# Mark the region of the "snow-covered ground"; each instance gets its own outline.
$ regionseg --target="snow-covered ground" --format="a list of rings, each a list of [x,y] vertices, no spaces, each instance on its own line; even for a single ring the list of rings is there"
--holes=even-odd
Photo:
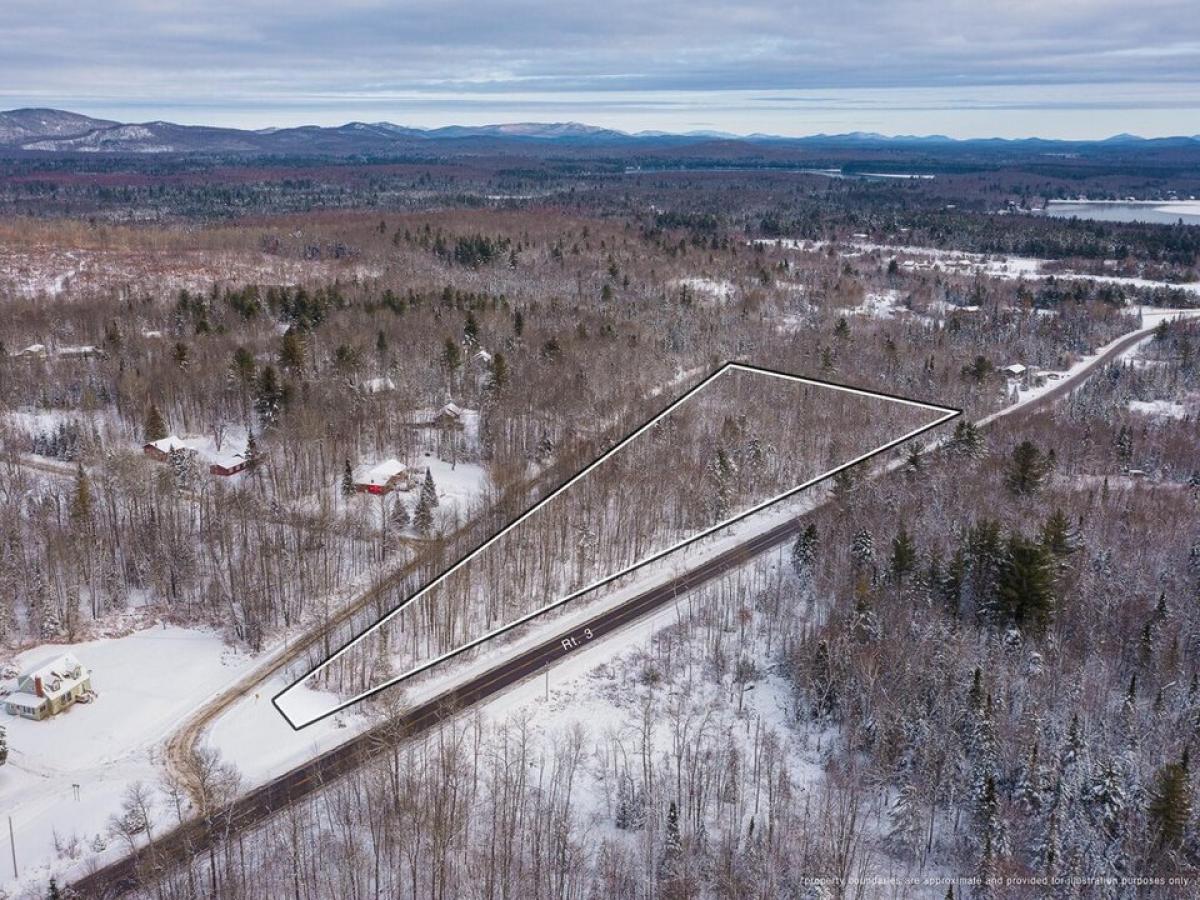
[[[916,246],[879,244],[862,241],[836,243],[843,257],[853,257],[875,252],[896,257],[901,268],[910,271],[942,272],[968,276],[983,275],[996,278],[1038,280],[1052,277],[1067,280],[1083,280],[1135,288],[1170,288],[1185,291],[1200,296],[1200,282],[1174,284],[1163,281],[1134,277],[1072,272],[1053,268],[1052,261],[1029,257],[994,255]],[[758,240],[762,244],[812,252],[822,251],[830,247],[830,242],[788,239]]]
[[[215,284],[253,283],[291,285],[314,279],[377,277],[378,269],[355,263],[297,260],[250,251],[241,252],[208,250],[188,251],[176,249],[156,250],[70,249],[48,246],[21,246],[0,244],[0,286],[17,297],[57,296],[69,291],[156,290],[169,297],[182,289],[207,291]]]
[[[484,672],[504,660],[579,627],[605,609],[625,601],[816,506],[828,493],[819,485],[655,563],[644,566],[616,584],[570,604],[567,612],[542,618],[502,639],[493,640],[467,661],[445,663],[414,686],[394,690],[396,701],[407,707],[418,705]],[[290,679],[279,673],[253,695],[241,699],[219,718],[206,735],[206,742],[239,767],[246,787],[264,782],[347,740],[371,726],[370,715],[361,704],[296,731],[274,710],[269,698],[288,685]],[[570,678],[581,677],[613,656],[614,644],[598,640],[583,645],[554,667],[548,678],[552,687]],[[536,678],[514,686],[489,700],[484,707],[488,716],[500,716],[545,693],[545,678]],[[342,698],[304,686],[287,694],[289,714],[301,722],[337,705]],[[646,639],[679,617],[678,605],[668,605],[622,629],[622,648]]]
[[[181,718],[255,663],[252,658],[227,648],[215,632],[156,626],[121,637],[35,647],[8,661],[19,669],[69,649],[92,673],[92,684],[99,697],[91,704],[74,706],[55,717],[39,722],[0,714],[7,729],[10,752],[8,764],[0,768],[0,811],[12,817],[21,884],[44,886],[49,877],[99,852],[93,844],[99,834],[109,847],[106,857],[123,852],[106,833],[109,817],[119,811],[124,790],[136,780],[154,786],[163,772],[159,764],[162,746]],[[0,891],[16,887],[8,859],[0,869]],[[56,841],[63,849],[75,842],[76,860],[56,849]],[[160,799],[158,812],[163,821],[171,815]]]
[[[1131,411],[1154,418],[1161,418],[1184,419],[1189,415],[1188,407],[1183,403],[1177,401],[1165,400],[1143,401],[1133,400],[1128,403],[1128,407]]]
[[[674,282],[678,287],[686,288],[698,299],[706,299],[725,302],[733,298],[736,288],[730,281],[699,276],[679,278]]]
[[[862,303],[854,307],[839,308],[838,312],[844,315],[854,315],[880,319],[893,319],[897,313],[905,311],[901,306],[901,293],[894,289],[887,289],[883,291],[867,293],[864,297]]]

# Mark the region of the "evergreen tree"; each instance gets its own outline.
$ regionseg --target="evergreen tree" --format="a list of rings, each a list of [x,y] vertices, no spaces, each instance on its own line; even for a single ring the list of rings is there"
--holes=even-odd
[[[76,479],[70,513],[72,521],[77,527],[85,528],[91,523],[93,504],[89,479],[83,467],[80,463],[77,467]]]
[[[974,423],[964,420],[960,420],[955,427],[950,445],[955,452],[968,458],[976,459],[983,455],[984,445],[983,437],[978,428]]]
[[[447,337],[444,342],[441,357],[441,361],[444,368],[451,377],[458,371],[462,364],[462,355],[458,346],[452,338]]]
[[[247,444],[244,457],[246,465],[246,470],[252,472],[258,465],[262,461],[253,430],[249,430],[247,440]]]
[[[791,562],[796,575],[803,580],[807,581],[811,576],[811,571],[814,564],[818,542],[818,532],[815,524],[809,523],[797,536],[791,551]]]
[[[1041,544],[1050,553],[1061,560],[1066,558],[1080,549],[1080,545],[1077,531],[1072,527],[1068,518],[1061,510],[1056,508],[1047,519],[1041,531]]]
[[[474,348],[479,346],[480,327],[472,311],[468,311],[463,329],[464,341],[468,347]]]
[[[8,754],[8,747],[7,743],[6,730],[4,726],[0,724],[0,765],[4,765],[7,760]]]
[[[900,788],[890,810],[890,828],[888,834],[888,843],[905,856],[912,857],[919,848],[924,828],[924,811],[921,795],[914,784],[906,781]]]
[[[491,367],[491,378],[489,384],[490,389],[494,392],[498,393],[502,391],[509,381],[509,372],[507,362],[502,353],[497,352],[492,360]]]
[[[710,463],[708,475],[712,488],[710,503],[713,521],[722,522],[729,517],[735,487],[736,467],[724,448],[719,446],[715,457]]]
[[[413,513],[413,523],[417,532],[423,536],[428,536],[432,530],[433,524],[433,509],[426,492],[422,490]]]
[[[287,371],[298,372],[303,368],[304,360],[304,345],[299,333],[295,328],[289,328],[282,337],[279,356],[279,365]]]
[[[682,840],[676,803],[673,799],[669,805],[666,821],[662,855],[660,861],[659,877],[668,880],[678,876],[680,859],[682,855]]]
[[[1188,750],[1185,748],[1179,761],[1168,763],[1159,768],[1151,793],[1148,811],[1150,832],[1160,849],[1176,848],[1182,843],[1192,815],[1191,793]]]
[[[1043,634],[1049,625],[1054,605],[1054,580],[1048,552],[1042,545],[1029,540],[1018,533],[1013,533],[1008,540],[997,586],[998,606],[1006,620],[1035,635]]]
[[[147,410],[144,426],[145,443],[149,443],[160,440],[168,436],[167,425],[161,413],[156,405],[152,403]]]
[[[1121,773],[1113,760],[1109,757],[1095,776],[1087,798],[1098,826],[1111,839],[1117,837],[1124,818],[1127,800]]]
[[[1041,488],[1050,469],[1050,464],[1047,458],[1038,447],[1029,440],[1025,440],[1014,448],[1005,471],[1005,484],[1014,495],[1022,496],[1034,494]]]
[[[421,490],[420,499],[425,501],[430,510],[439,506],[439,499],[435,483],[430,469],[427,467]]]
[[[874,549],[873,538],[869,530],[864,527],[859,529],[853,537],[851,548],[851,554],[855,570],[863,570],[872,564],[874,559]]]
[[[915,546],[909,534],[902,523],[898,532],[892,543],[892,551],[889,563],[892,574],[900,583],[915,569],[917,561],[917,554]]]
[[[347,498],[352,497],[356,491],[354,478],[350,460],[347,458],[344,462],[344,468],[340,484],[342,497]]]
[[[1026,762],[1022,768],[1014,792],[1015,800],[1028,817],[1035,815],[1041,810],[1045,788],[1045,779],[1039,763],[1039,744],[1034,740]]]
[[[253,354],[242,345],[235,349],[231,365],[231,372],[235,380],[239,383],[246,386],[253,384],[256,371],[256,364]]]
[[[1005,546],[999,523],[987,518],[978,521],[966,530],[954,561],[952,577],[959,582],[960,601],[982,621],[1000,625],[1003,619],[997,597],[999,575],[1005,556]]]
[[[520,310],[516,310],[513,315],[513,328],[514,336],[519,339],[522,337],[524,329],[524,318],[523,314]]]
[[[274,367],[267,365],[260,370],[256,387],[255,409],[264,426],[269,426],[275,423],[287,399],[287,394],[285,389],[280,383]]]
[[[403,498],[397,497],[392,508],[391,517],[392,524],[398,529],[402,530],[410,525],[411,519],[408,510]]]

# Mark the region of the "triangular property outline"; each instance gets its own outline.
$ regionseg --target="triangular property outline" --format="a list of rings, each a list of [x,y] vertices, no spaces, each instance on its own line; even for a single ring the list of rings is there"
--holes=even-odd
[[[378,620],[274,695],[270,702],[294,730],[298,731],[521,626],[572,601],[768,508],[947,422],[961,414],[963,410],[899,395],[866,389],[735,361],[728,361],[627,435],[616,444],[526,509],[512,521],[423,585]],[[740,370],[922,408],[943,414],[934,420],[739,513],[544,606],[358,694],[316,717],[299,724],[293,721],[280,705],[279,699],[391,620],[410,604],[461,568],[505,535],[726,372]]]

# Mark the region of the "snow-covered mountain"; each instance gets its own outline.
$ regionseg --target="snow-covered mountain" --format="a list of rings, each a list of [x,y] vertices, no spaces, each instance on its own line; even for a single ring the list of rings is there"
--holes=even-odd
[[[338,126],[306,126],[252,130],[176,124],[171,122],[119,123],[54,109],[20,109],[0,113],[0,151],[17,152],[140,154],[387,155],[396,153],[464,150],[484,152],[545,146],[568,147],[629,147],[648,150],[705,145],[713,149],[791,147],[833,148],[962,147],[992,149],[1073,146],[1120,150],[1131,147],[1195,146],[1195,137],[1146,139],[1124,134],[1099,142],[1064,142],[1031,138],[1013,141],[999,139],[957,140],[941,135],[884,135],[875,133],[821,134],[798,138],[761,134],[743,136],[711,131],[696,131],[682,134],[659,131],[627,132],[575,122],[539,123],[533,122],[503,123],[477,126],[459,125],[422,129],[381,122],[352,122]]]
[[[25,108],[0,112],[0,144],[18,144],[43,138],[56,138],[78,135],[95,130],[114,126],[118,123],[60,110],[40,108]]]

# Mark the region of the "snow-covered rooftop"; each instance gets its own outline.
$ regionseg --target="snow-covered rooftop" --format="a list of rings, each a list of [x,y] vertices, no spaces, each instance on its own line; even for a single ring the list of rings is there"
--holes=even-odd
[[[89,672],[72,653],[64,653],[44,659],[21,674],[18,681],[24,692],[29,693],[34,682],[40,678],[44,695],[52,699],[68,691],[89,676]],[[20,696],[20,692],[10,695],[6,702]]]
[[[355,483],[360,485],[385,486],[394,478],[404,473],[408,467],[396,459],[391,458],[370,466],[360,468],[355,477]]]

